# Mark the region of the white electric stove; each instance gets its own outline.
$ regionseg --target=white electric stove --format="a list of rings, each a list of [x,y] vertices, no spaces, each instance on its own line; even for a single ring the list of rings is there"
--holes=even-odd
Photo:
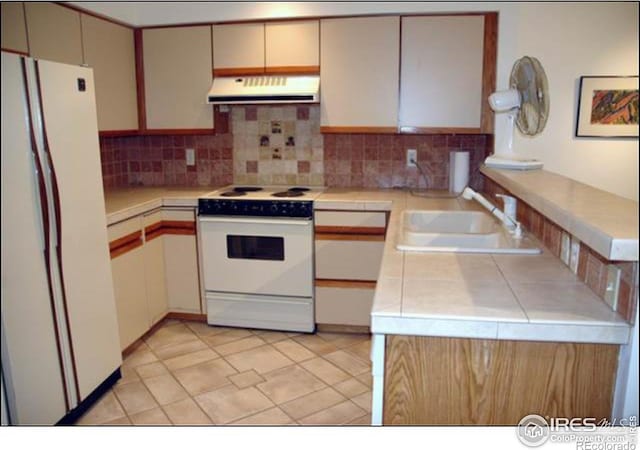
[[[199,199],[199,217],[200,247],[208,324],[305,332],[315,331],[314,309],[313,218],[313,201],[323,190],[319,188],[276,186],[229,186]]]

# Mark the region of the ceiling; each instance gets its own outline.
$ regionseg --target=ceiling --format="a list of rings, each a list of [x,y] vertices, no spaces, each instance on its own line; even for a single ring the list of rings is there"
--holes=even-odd
[[[481,10],[485,11],[498,9],[498,4],[478,1],[464,2],[329,2],[190,2],[186,1],[166,2],[142,1],[144,2],[68,2],[78,7],[136,26],[166,25],[171,24],[217,22],[258,19],[302,17],[334,16],[383,13],[452,12]]]

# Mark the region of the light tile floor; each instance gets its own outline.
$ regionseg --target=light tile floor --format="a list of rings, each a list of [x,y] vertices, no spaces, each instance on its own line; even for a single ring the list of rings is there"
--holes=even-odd
[[[122,379],[107,393],[78,421],[79,425],[305,425],[370,425],[371,397],[370,337],[366,335],[331,333],[303,334],[209,326],[203,323],[173,320],[167,320],[133,352],[125,358],[122,367]]]

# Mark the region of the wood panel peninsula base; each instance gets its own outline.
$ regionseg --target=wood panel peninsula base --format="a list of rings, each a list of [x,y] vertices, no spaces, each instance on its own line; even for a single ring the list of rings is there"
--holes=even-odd
[[[581,417],[610,418],[619,351],[619,345],[452,338],[393,335],[374,335],[373,350],[374,391],[373,424],[380,419],[384,425],[516,425],[525,415],[532,414],[551,417]],[[379,393],[383,386],[383,398]]]

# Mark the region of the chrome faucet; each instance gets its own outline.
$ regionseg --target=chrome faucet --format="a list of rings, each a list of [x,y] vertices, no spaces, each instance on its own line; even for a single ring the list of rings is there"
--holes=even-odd
[[[467,200],[475,200],[484,207],[502,222],[505,228],[512,234],[514,238],[518,239],[522,238],[522,231],[521,224],[516,219],[516,204],[517,200],[513,197],[500,194],[495,195],[502,198],[505,204],[505,208],[504,212],[499,209],[488,201],[485,197],[468,187],[466,187],[462,193],[462,197]]]
[[[503,221],[505,226],[509,231],[515,231],[517,224],[516,218],[517,214],[517,199],[511,196],[506,195],[502,194],[496,194],[495,196],[502,199],[504,205],[503,210],[503,214],[510,220]]]

